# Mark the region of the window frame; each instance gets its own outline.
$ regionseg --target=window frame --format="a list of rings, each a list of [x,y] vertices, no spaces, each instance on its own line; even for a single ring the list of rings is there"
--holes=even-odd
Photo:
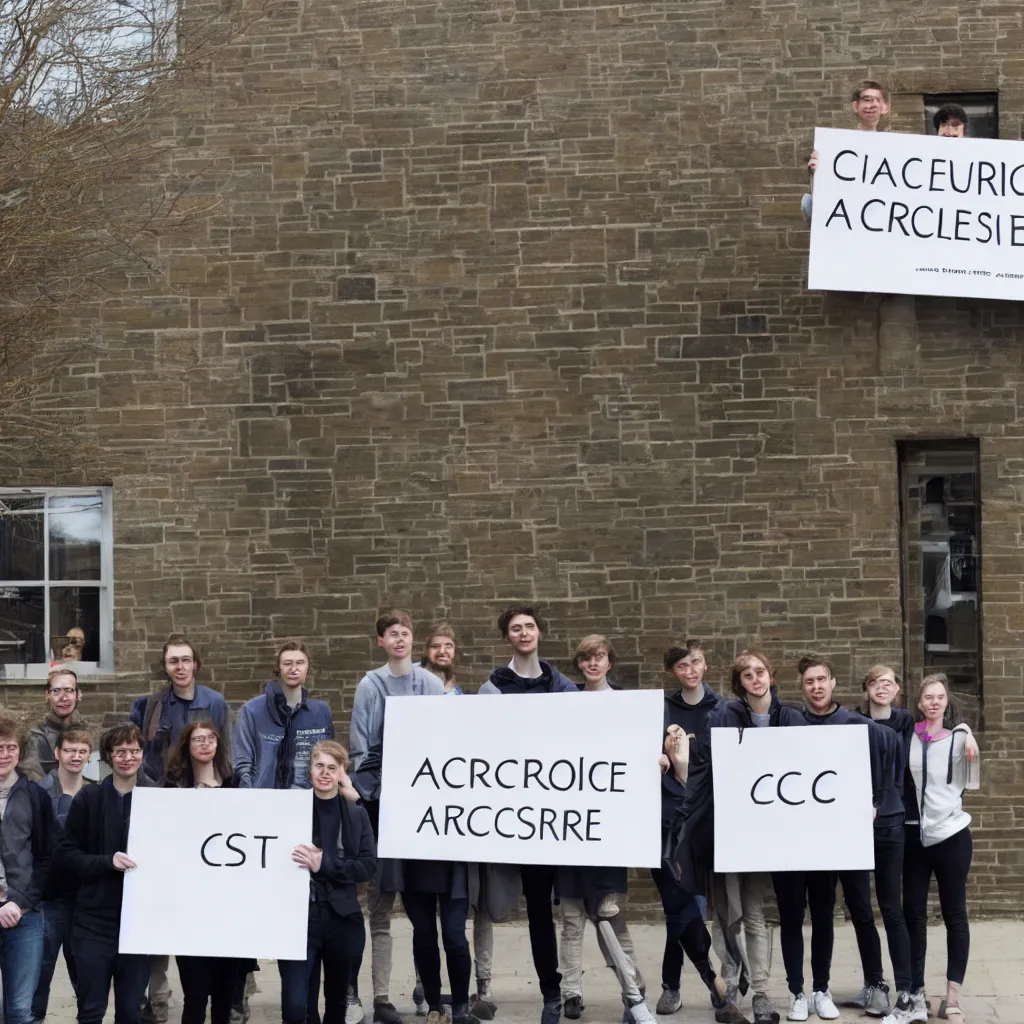
[[[968,132],[966,138],[999,138],[1000,117],[999,102],[999,93],[995,91],[976,91],[972,92],[944,93],[925,93],[922,97],[924,110],[925,134],[933,136],[938,135],[932,120],[935,112],[942,106],[952,104],[964,107],[967,111],[970,127],[970,111],[966,109],[973,104],[991,103],[996,135],[976,135]]]
[[[78,676],[107,675],[114,673],[114,560],[112,486],[82,487],[20,487],[0,486],[0,499],[39,496],[43,498],[43,531],[41,542],[43,548],[44,580],[0,580],[0,588],[43,589],[43,633],[46,649],[50,650],[51,636],[50,590],[54,589],[89,588],[99,590],[99,660],[94,662],[68,662]],[[49,522],[50,512],[50,500],[56,498],[99,496],[101,500],[100,580],[50,581],[50,549]],[[48,662],[9,663],[4,666],[6,684],[46,679],[52,663]],[[22,674],[12,674],[12,669]]]

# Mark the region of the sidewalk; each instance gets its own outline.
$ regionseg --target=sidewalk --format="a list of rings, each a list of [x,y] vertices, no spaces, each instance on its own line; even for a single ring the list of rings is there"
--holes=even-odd
[[[1024,922],[972,922],[971,958],[962,1001],[968,1024],[1024,1024]],[[497,1024],[539,1024],[540,1000],[531,960],[526,923],[495,926],[494,990],[499,1009]],[[603,966],[592,930],[588,927],[585,949],[585,1009],[581,1024],[618,1024],[623,1013],[613,973]],[[394,919],[395,960],[391,998],[408,1023],[415,1024],[411,995],[414,981],[411,951],[411,928],[404,918]],[[837,925],[831,989],[837,1002],[854,994],[862,985],[853,929],[848,925]],[[663,933],[660,925],[638,924],[632,928],[640,967],[648,982],[648,1001],[652,1011],[660,991],[660,965]],[[683,978],[684,1009],[675,1015],[657,1018],[667,1024],[709,1024],[714,1020],[705,990],[688,963]],[[258,977],[260,991],[251,999],[252,1024],[276,1024],[280,1023],[279,978],[275,963],[265,962]],[[942,927],[930,928],[927,985],[933,1016],[944,993],[945,939]],[[73,1024],[76,1015],[73,998],[62,961],[58,963],[48,1017],[49,1024]],[[784,1019],[788,1001],[776,935],[772,971],[772,994]],[[370,1009],[369,942],[359,986],[366,1008]],[[171,1024],[180,1019],[180,987],[172,970]],[[870,1021],[851,1010],[841,1010],[841,1022]],[[113,1000],[105,1021],[113,1021]],[[740,1006],[749,1017],[749,999]],[[884,933],[880,932],[884,951]]]

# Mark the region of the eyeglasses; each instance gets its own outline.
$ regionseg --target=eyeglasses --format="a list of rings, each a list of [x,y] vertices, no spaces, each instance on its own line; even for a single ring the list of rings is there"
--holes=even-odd
[[[141,757],[143,752],[141,748],[134,747],[132,748],[116,748],[111,753],[112,758],[119,760],[132,759]]]
[[[216,736],[206,735],[199,735],[193,734],[190,738],[190,743],[203,746],[216,744],[217,740]]]
[[[0,743],[0,752],[17,755],[20,749],[19,743]]]
[[[70,695],[74,695],[77,691],[76,687],[49,687],[49,693],[61,696]]]

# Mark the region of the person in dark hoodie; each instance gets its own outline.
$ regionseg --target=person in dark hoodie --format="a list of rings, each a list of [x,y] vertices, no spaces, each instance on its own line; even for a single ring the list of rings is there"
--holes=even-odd
[[[77,675],[71,668],[59,666],[49,671],[46,687],[48,710],[42,722],[29,731],[25,750],[19,764],[19,773],[33,781],[40,781],[58,767],[56,750],[59,737],[68,729],[82,730],[88,728],[78,709],[80,698]]]
[[[777,1024],[780,1018],[768,993],[771,942],[763,907],[771,886],[771,875],[764,873],[713,874],[714,846],[713,763],[711,753],[711,728],[791,727],[805,724],[800,712],[782,705],[776,693],[772,663],[760,650],[747,650],[738,655],[731,668],[731,687],[734,698],[723,702],[706,717],[701,731],[690,744],[690,764],[682,815],[684,838],[677,849],[676,860],[686,871],[679,877],[683,885],[703,893],[705,881],[709,876],[715,916],[713,924],[714,942],[721,961],[721,973],[727,984],[727,998],[734,1002],[748,983],[753,990],[752,1007],[755,1024]]]
[[[3,1007],[6,1024],[33,1024],[32,1003],[44,955],[44,931],[41,904],[51,865],[55,825],[49,800],[41,788],[16,772],[21,751],[27,746],[24,732],[15,719],[0,715],[0,884],[0,982],[3,992]]]
[[[584,1010],[582,999],[582,956],[585,927],[589,919],[594,925],[600,949],[607,965],[615,971],[619,981],[624,1008],[623,1024],[653,1024],[654,1018],[646,1004],[643,978],[636,964],[634,947],[624,912],[619,906],[618,895],[627,893],[627,869],[619,867],[561,867],[557,869],[556,886],[560,900],[562,925],[561,952],[561,989],[564,1015],[570,1019],[578,1019]],[[593,633],[579,642],[572,663],[585,679],[581,692],[610,695],[619,689],[607,678],[616,661],[616,652],[607,637]]]
[[[680,888],[666,862],[676,844],[674,831],[681,819],[685,788],[668,768],[667,759],[663,759],[662,790],[662,826],[663,866],[651,871],[664,911],[666,932],[662,966],[662,992],[656,1007],[657,1014],[673,1014],[681,1008],[681,977],[684,957],[680,936],[696,916],[703,922],[706,912],[706,898]],[[709,714],[719,705],[721,698],[703,683],[707,665],[700,641],[692,639],[666,650],[663,661],[665,671],[673,676],[679,686],[665,693],[664,722],[666,733],[671,726],[678,726],[688,738],[699,735]]]
[[[374,1001],[373,1020],[381,1024],[401,1024],[402,1018],[390,1000],[389,990],[392,960],[390,921],[396,893],[400,893],[413,929],[413,953],[417,972],[421,980],[429,1024],[435,1024],[444,1017],[441,1001],[440,957],[436,929],[437,908],[440,904],[443,943],[451,981],[453,1022],[471,1024],[477,1020],[468,1010],[472,963],[465,931],[469,897],[469,877],[466,865],[432,861],[399,861],[388,859],[380,861],[368,895],[371,942],[371,970]],[[387,696],[444,696],[444,682],[412,660],[414,628],[409,613],[393,609],[379,616],[375,624],[377,643],[387,654],[387,664],[367,673],[358,684],[353,704],[350,734],[353,785],[364,801],[376,838],[379,820],[385,705]]]
[[[135,724],[125,724],[106,731],[100,742],[101,757],[113,770],[102,784],[84,787],[73,799],[56,857],[58,869],[69,871],[78,883],[72,917],[72,945],[78,971],[78,1024],[102,1024],[113,983],[117,1024],[140,1024],[142,1002],[150,972],[149,956],[118,953],[118,946],[124,873],[137,866],[126,854],[133,790],[138,786],[153,785],[141,770],[143,759],[143,734]]]
[[[323,971],[326,1024],[341,1024],[345,1020],[348,992],[357,978],[365,945],[365,928],[357,891],[358,884],[368,881],[376,871],[376,848],[368,816],[345,771],[350,760],[344,746],[332,740],[318,742],[311,752],[309,770],[314,794],[312,844],[295,847],[291,859],[310,872],[310,896],[306,960],[279,962],[283,1024],[305,1024],[311,973]]]
[[[788,1020],[806,1020],[810,1009],[803,988],[803,922],[805,910],[809,905],[812,925],[811,960],[813,979],[812,1006],[820,1019],[836,1019],[840,1015],[828,988],[834,939],[833,914],[838,873],[825,871],[807,872],[774,872],[773,879],[780,916],[780,936],[791,999]],[[812,654],[801,658],[798,668],[804,702],[802,716],[806,725],[818,726],[868,724],[872,792],[876,822],[903,818],[902,798],[895,780],[898,772],[896,747],[887,731],[833,701],[836,682],[831,666],[822,658]],[[869,872],[844,872],[849,884],[844,892],[858,938],[864,972],[874,988],[883,984],[880,948],[871,910]],[[868,917],[878,951],[876,962],[866,934]],[[863,894],[867,888],[866,908]]]
[[[55,869],[50,872],[41,907],[44,927],[44,957],[32,1005],[33,1018],[41,1022],[47,1015],[51,984],[58,957],[62,948],[68,976],[73,991],[77,991],[77,972],[71,945],[70,929],[75,887],[67,872]],[[88,730],[69,728],[56,736],[57,767],[47,774],[38,784],[50,799],[52,812],[58,825],[63,830],[73,798],[88,783],[83,777],[83,770],[92,753],[93,741]]]
[[[499,634],[512,647],[512,660],[506,665],[497,667],[479,690],[480,695],[512,695],[563,692],[579,693],[578,687],[549,663],[538,658],[539,641],[548,627],[538,610],[533,605],[517,604],[506,608],[498,620]],[[523,865],[520,869],[523,891],[526,899],[531,950],[543,1000],[541,1024],[558,1024],[562,1011],[556,933],[552,912],[556,875],[555,866]]]

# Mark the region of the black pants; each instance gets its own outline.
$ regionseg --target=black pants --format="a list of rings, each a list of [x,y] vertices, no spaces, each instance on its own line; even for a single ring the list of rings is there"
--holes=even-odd
[[[965,828],[944,841],[928,847],[921,846],[919,826],[910,825],[906,827],[906,841],[904,859],[904,889],[903,906],[909,932],[911,963],[911,984],[914,991],[923,987],[927,940],[927,914],[928,894],[933,873],[936,879],[942,916],[946,928],[947,944],[946,981],[963,984],[969,955],[970,939],[966,900],[966,884],[973,853],[973,840],[969,828]]]
[[[843,895],[854,929],[863,972],[865,985],[877,986],[883,982],[883,970],[880,941],[875,923],[871,894],[871,880],[869,870],[841,871],[838,876],[843,889]]]
[[[899,825],[875,829],[874,838],[876,899],[885,927],[888,949],[894,973],[894,982],[897,993],[911,990],[911,961],[909,933],[902,908],[902,887],[904,864],[904,826]]]
[[[430,1011],[444,1012],[441,997],[441,969],[437,930],[438,905],[440,907],[441,939],[445,951],[448,974],[451,986],[453,1011],[465,1007],[468,1003],[472,960],[466,935],[466,923],[469,907],[468,898],[455,899],[450,896],[432,893],[404,892],[402,898],[407,915],[413,928],[413,950],[414,962],[424,989],[424,997]]]
[[[804,992],[803,963],[804,954],[803,925],[805,909],[809,906],[812,926],[811,949],[811,961],[814,991],[824,991],[828,989],[834,940],[833,916],[837,875],[832,872],[776,872],[772,877],[780,918],[780,938],[789,991],[793,994]]]
[[[235,987],[241,970],[240,961],[236,958],[182,956],[178,955],[176,959],[183,995],[182,1024],[203,1024],[206,1018],[207,1004],[209,1000],[211,1024],[227,1024],[230,1018]]]
[[[693,896],[682,889],[671,873],[664,869],[651,869],[651,876],[658,890],[664,912],[666,936],[662,962],[662,986],[674,990],[679,990],[681,986],[681,974],[684,961],[684,933],[688,946],[691,941],[690,936],[697,930],[687,930],[694,920],[704,921],[706,914],[706,899],[702,896]],[[699,940],[693,951],[699,952]],[[688,953],[692,959],[694,954]]]
[[[142,1004],[149,980],[150,964],[148,955],[118,954],[118,930],[116,926],[109,932],[75,933],[72,945],[78,973],[77,1004],[79,1024],[102,1024],[107,1008],[111,984],[114,988],[115,1024],[140,1024]]]
[[[541,993],[545,1002],[560,999],[561,974],[558,969],[558,953],[555,927],[552,910],[555,869],[550,866],[523,865],[520,870],[527,909],[529,932],[532,955]]]

